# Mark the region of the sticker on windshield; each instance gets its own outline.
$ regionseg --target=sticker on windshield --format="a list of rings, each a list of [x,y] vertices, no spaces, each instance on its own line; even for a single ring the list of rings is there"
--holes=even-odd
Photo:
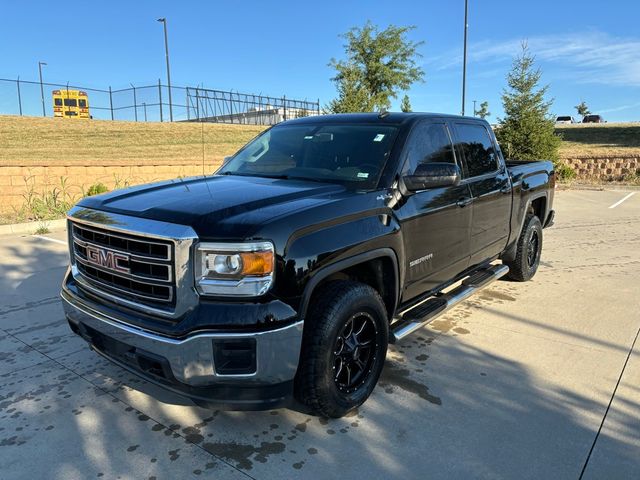
[[[365,172],[360,172],[356,174],[358,178],[362,178],[367,179],[369,177],[369,173]]]
[[[380,142],[384,139],[385,135],[386,134],[378,134],[374,137],[373,141],[376,142]]]

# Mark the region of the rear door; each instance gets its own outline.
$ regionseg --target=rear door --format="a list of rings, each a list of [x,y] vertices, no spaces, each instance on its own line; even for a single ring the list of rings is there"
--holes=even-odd
[[[464,184],[469,187],[473,198],[472,209],[472,222],[470,240],[470,266],[480,263],[501,253],[504,249],[508,240],[511,211],[512,191],[510,179],[506,168],[499,160],[496,146],[487,126],[480,122],[459,120],[453,122],[455,134],[455,147],[464,164]]]
[[[406,279],[403,300],[407,301],[426,291],[432,290],[467,268],[469,257],[469,239],[471,223],[470,192],[467,184],[420,191],[410,195],[397,212],[398,218],[401,223],[404,241],[406,265]],[[402,156],[403,160],[402,175],[411,175],[420,163],[435,162],[457,163],[449,130],[445,122],[436,120],[423,120],[414,126],[406,143]]]

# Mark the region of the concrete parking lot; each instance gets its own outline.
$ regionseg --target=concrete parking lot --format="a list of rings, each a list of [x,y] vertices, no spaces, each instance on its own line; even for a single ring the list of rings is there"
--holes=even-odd
[[[640,192],[619,203],[630,192],[569,190],[556,192],[556,226],[545,231],[542,265],[533,281],[523,284],[500,281],[390,350],[384,374],[371,399],[351,417],[329,421],[287,409],[250,413],[211,411],[195,407],[119,369],[90,351],[84,342],[69,332],[57,293],[67,260],[63,231],[43,236],[0,236],[0,477],[13,479],[140,478],[361,478],[374,479],[477,478],[640,479],[640,341],[636,342],[640,326]]]

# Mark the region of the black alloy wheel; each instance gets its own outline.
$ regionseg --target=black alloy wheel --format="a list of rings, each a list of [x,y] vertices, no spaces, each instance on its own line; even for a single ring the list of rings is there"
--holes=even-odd
[[[334,380],[339,390],[345,393],[351,393],[364,383],[374,361],[378,348],[378,331],[372,316],[365,312],[359,312],[349,318],[337,338],[334,349]]]

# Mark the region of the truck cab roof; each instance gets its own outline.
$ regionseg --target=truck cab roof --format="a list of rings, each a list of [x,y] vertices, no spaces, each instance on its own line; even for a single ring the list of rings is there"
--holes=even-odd
[[[289,120],[279,125],[288,124],[313,124],[342,123],[349,124],[360,123],[373,124],[377,123],[391,125],[409,125],[423,119],[428,119],[443,118],[456,120],[475,121],[483,123],[487,123],[485,120],[475,117],[436,113],[416,112],[386,112],[384,113],[358,113],[336,114],[316,116],[312,116]]]

